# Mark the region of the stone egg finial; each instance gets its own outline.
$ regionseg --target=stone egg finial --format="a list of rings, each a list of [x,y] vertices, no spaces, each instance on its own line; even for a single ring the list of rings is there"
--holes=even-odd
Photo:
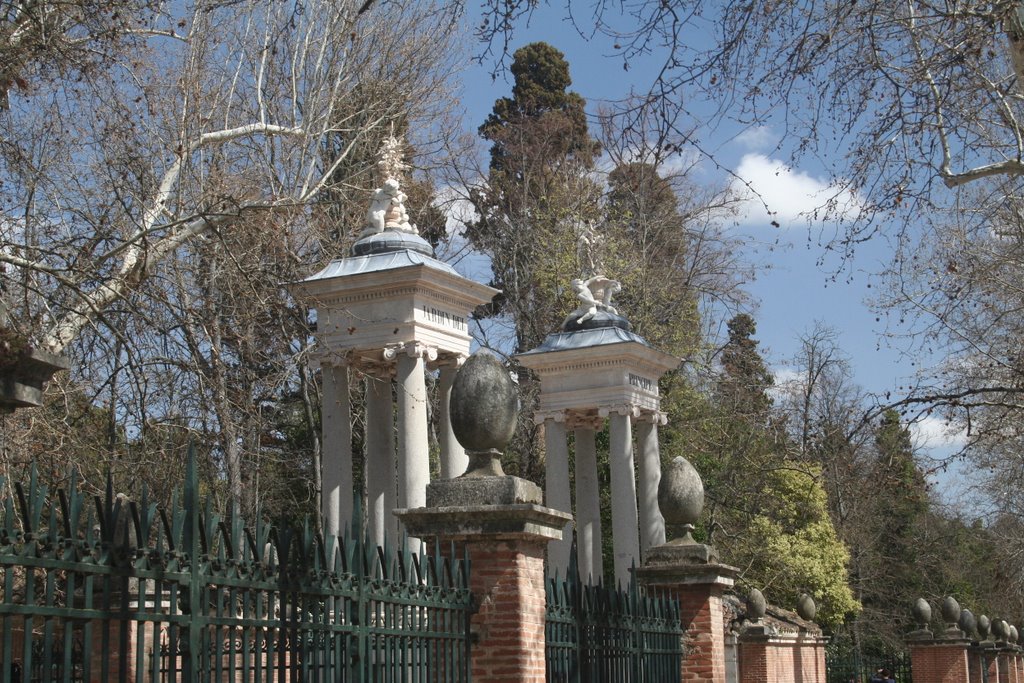
[[[951,596],[947,596],[943,601],[941,608],[942,617],[948,628],[955,628],[960,617],[961,609],[958,602]]]
[[[469,462],[465,477],[490,476],[504,476],[499,459],[503,450],[511,439],[515,430],[518,411],[518,394],[507,370],[490,351],[482,349],[472,355],[460,368],[453,383],[450,402],[451,424],[455,437],[466,450]]]
[[[997,640],[1006,641],[1009,634],[1009,630],[1007,622],[1005,620],[999,619],[992,624],[992,631]]]
[[[972,635],[977,630],[978,624],[972,612],[968,609],[963,609],[960,614],[958,625],[963,632],[968,635]]]
[[[991,632],[991,621],[986,615],[982,614],[977,618],[977,629],[979,637],[983,640],[986,640]]]
[[[808,593],[803,593],[797,598],[796,608],[797,614],[806,621],[813,621],[816,615],[817,608],[813,599]]]
[[[921,629],[926,629],[931,620],[932,612],[930,604],[924,598],[918,598],[913,604],[911,610],[914,621]]]
[[[766,613],[767,604],[763,594],[758,588],[753,588],[748,592],[746,600],[746,608],[747,616],[754,624],[759,623]]]
[[[659,508],[666,522],[671,525],[681,526],[685,531],[685,536],[674,543],[694,544],[691,533],[702,512],[704,504],[704,487],[699,473],[685,457],[677,456],[670,464],[663,468],[658,494]]]

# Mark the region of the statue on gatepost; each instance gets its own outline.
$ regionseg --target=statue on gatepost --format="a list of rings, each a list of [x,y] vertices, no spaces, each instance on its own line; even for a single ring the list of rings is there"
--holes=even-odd
[[[591,319],[600,311],[618,316],[618,311],[612,304],[612,296],[621,291],[621,284],[603,275],[604,266],[600,258],[600,245],[602,239],[595,229],[593,222],[579,222],[576,227],[577,241],[577,257],[581,267],[583,277],[571,280],[572,287],[579,304],[562,323],[561,328],[565,332],[570,323],[581,324]]]
[[[383,141],[377,168],[381,186],[374,190],[369,208],[366,215],[366,225],[360,237],[381,233],[386,230],[418,234],[417,227],[409,222],[409,216],[405,206],[407,196],[401,189],[400,179],[409,166],[404,162],[401,143],[394,135],[390,135]]]

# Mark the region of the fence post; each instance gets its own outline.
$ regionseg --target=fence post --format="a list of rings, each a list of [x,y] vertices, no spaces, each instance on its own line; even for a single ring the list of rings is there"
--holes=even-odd
[[[918,629],[907,636],[907,644],[910,651],[913,675],[915,683],[970,683],[968,654],[971,643],[958,625],[961,610],[955,600],[946,597],[942,610],[943,619],[949,624],[945,631],[936,636],[927,628],[931,615],[931,607],[921,598],[914,604],[914,615],[919,625]]]
[[[469,583],[477,610],[471,619],[472,644],[471,649],[472,680],[476,682],[541,683],[545,682],[545,590],[544,553],[549,541],[559,539],[571,515],[541,506],[541,491],[534,483],[510,476],[493,477],[465,477],[431,483],[427,491],[427,507],[396,511],[409,533],[445,547],[451,543],[464,548],[470,563]]]
[[[738,572],[736,568],[718,563],[713,555],[706,555],[703,561],[694,552],[698,547],[714,553],[710,546],[665,544],[649,550],[644,566],[636,570],[638,581],[648,588],[660,591],[678,600],[683,631],[684,656],[681,667],[682,679],[688,681],[705,681],[709,683],[725,683],[725,640],[722,592],[733,585]]]

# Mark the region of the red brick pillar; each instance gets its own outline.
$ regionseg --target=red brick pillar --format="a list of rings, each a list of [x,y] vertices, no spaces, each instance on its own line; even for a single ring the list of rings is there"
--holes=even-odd
[[[1012,683],[1012,670],[1010,654],[1004,643],[999,643],[1000,648],[997,655],[998,665],[998,678],[992,679],[992,683]]]
[[[986,657],[984,648],[978,644],[973,644],[968,650],[968,674],[970,683],[984,683],[988,662]]]
[[[725,589],[733,585],[738,569],[718,563],[712,548],[697,544],[669,544],[649,549],[644,566],[636,571],[640,583],[666,593],[679,600],[685,654],[681,666],[681,678],[685,682],[725,683],[725,627],[722,595]]]
[[[477,639],[472,648],[472,680],[545,683],[545,615],[544,552],[549,539],[505,539],[483,537],[466,542],[471,564],[470,585],[478,610],[471,620],[471,629]]]
[[[802,631],[795,642],[794,658],[795,668],[793,680],[797,683],[826,683],[826,672],[825,649],[828,639],[810,632]]]
[[[484,476],[442,480],[429,484],[427,492],[427,507],[395,511],[410,535],[435,540],[443,549],[453,542],[465,549],[470,559],[470,584],[477,610],[471,619],[471,630],[475,638],[471,650],[472,680],[478,683],[545,683],[545,616],[544,553],[549,541],[559,539],[572,516],[540,505],[541,495],[539,488],[531,482],[510,476]]]
[[[916,638],[908,642],[914,679],[915,683],[970,683],[968,659],[969,641],[958,639],[936,639]]]
[[[988,683],[999,683],[1000,669],[1001,662],[999,659],[999,651],[993,647],[986,650],[986,653],[988,657]]]
[[[747,628],[741,632],[738,640],[739,654],[739,683],[776,683],[778,679],[778,649],[772,646],[770,637],[762,626],[755,625]]]

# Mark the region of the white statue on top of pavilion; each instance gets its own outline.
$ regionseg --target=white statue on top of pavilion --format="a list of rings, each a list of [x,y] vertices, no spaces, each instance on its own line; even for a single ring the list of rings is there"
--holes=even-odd
[[[579,303],[576,309],[566,318],[561,327],[564,331],[570,322],[583,323],[594,317],[600,310],[615,315],[619,314],[612,304],[612,296],[621,291],[621,284],[603,275],[603,264],[600,259],[598,248],[602,239],[596,230],[593,223],[580,221],[577,225],[577,256],[583,270],[583,277],[572,280],[571,284]]]
[[[382,145],[379,161],[377,165],[381,186],[374,190],[369,208],[366,215],[366,227],[363,231],[362,236],[370,235],[389,230],[418,234],[417,227],[409,222],[409,216],[405,206],[406,194],[401,190],[399,177],[410,167],[404,161],[400,141],[392,135],[385,139]]]

